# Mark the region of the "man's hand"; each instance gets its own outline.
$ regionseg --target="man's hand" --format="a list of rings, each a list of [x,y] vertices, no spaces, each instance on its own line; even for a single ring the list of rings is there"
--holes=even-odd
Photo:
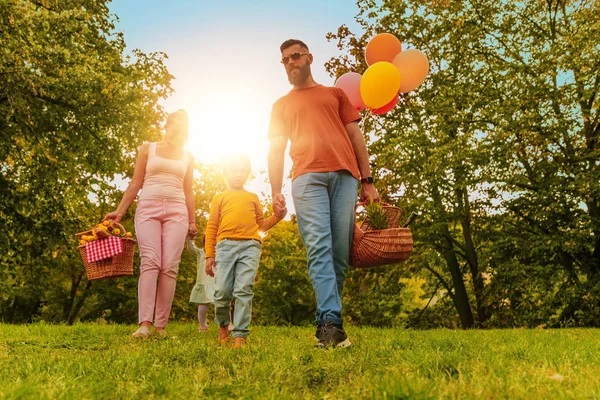
[[[276,206],[284,208],[286,207],[286,203],[285,196],[281,193],[273,193],[272,195],[273,201],[273,205],[278,205]]]
[[[284,136],[277,136],[270,138],[270,146],[268,158],[268,171],[272,194],[273,203],[282,201],[281,206],[285,207],[285,199],[281,193],[283,180],[284,158],[286,148],[288,142],[288,138]]]
[[[273,211],[277,218],[282,219],[287,215],[287,209],[286,207],[282,207],[279,205],[275,203],[273,203]]]
[[[284,196],[280,193],[273,195],[273,205],[272,203],[274,213],[278,218],[283,219],[287,214],[286,201]]]
[[[208,257],[210,258],[206,258],[206,262],[205,269],[206,274],[212,277],[214,277],[215,263],[215,258],[213,257]]]
[[[371,201],[375,202],[379,202],[380,198],[376,188],[375,188],[373,184],[369,183],[362,183],[361,185],[360,196],[360,201],[363,202],[369,203]]]

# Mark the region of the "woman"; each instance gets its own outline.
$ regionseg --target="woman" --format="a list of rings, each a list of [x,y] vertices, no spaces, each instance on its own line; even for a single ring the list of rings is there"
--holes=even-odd
[[[116,210],[108,214],[104,218],[119,222],[141,189],[135,216],[135,227],[141,259],[140,276],[138,285],[139,327],[131,336],[145,338],[151,335],[150,328],[154,320],[155,333],[162,337],[166,336],[165,328],[168,320],[175,291],[177,274],[186,236],[193,240],[197,232],[195,221],[194,199],[192,189],[194,157],[183,148],[188,138],[188,117],[185,111],[179,110],[168,116],[165,128],[166,132],[163,140],[153,143],[146,143],[141,146],[137,158],[133,178],[124,193],[121,201]]]

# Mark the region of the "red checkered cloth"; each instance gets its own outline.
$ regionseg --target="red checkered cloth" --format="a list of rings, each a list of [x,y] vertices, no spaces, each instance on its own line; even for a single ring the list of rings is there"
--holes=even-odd
[[[118,237],[110,236],[110,237],[86,243],[86,256],[88,262],[94,262],[106,259],[111,257],[117,254],[120,254],[123,250],[122,239]]]

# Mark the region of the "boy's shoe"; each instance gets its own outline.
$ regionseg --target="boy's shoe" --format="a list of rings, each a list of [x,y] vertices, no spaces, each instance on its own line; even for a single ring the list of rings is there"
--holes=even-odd
[[[319,340],[315,347],[320,348],[326,348],[330,347],[339,348],[343,348],[350,347],[352,344],[348,338],[341,324],[335,324],[328,320],[322,325],[322,328]]]
[[[246,348],[246,342],[245,338],[241,337],[236,337],[234,343],[233,348],[236,349]]]
[[[149,338],[151,334],[150,329],[149,327],[145,326],[141,326],[130,336],[137,338]]]
[[[229,331],[227,327],[223,327],[219,326],[218,331],[218,340],[219,344],[225,344],[229,342],[230,342],[230,340]]]

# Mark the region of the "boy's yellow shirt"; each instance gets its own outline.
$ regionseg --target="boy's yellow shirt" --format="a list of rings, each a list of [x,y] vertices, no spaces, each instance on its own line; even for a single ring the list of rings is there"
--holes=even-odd
[[[253,239],[261,241],[259,231],[266,232],[281,220],[274,215],[265,219],[262,212],[260,202],[256,194],[249,192],[244,189],[238,190],[229,189],[214,196],[211,204],[210,215],[207,225],[205,244],[206,258],[215,257],[215,253],[216,243],[224,239],[240,240],[249,239]]]

